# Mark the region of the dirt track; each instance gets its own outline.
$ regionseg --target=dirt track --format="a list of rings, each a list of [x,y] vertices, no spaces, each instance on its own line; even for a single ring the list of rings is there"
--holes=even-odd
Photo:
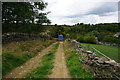
[[[33,70],[35,68],[39,66],[41,61],[41,57],[45,54],[49,53],[49,51],[53,48],[56,43],[53,43],[52,45],[47,48],[43,50],[36,56],[32,58],[25,63],[21,66],[14,69],[3,77],[4,78],[24,78],[24,75],[29,72]]]
[[[66,62],[64,54],[63,45],[62,46],[63,42],[60,42],[60,44],[57,51],[55,55],[55,60],[54,67],[52,71],[53,73],[50,75],[47,76],[50,78],[71,78],[69,74],[69,72],[66,65]]]
[[[53,44],[47,48],[43,50],[36,56],[32,58],[22,65],[21,66],[14,69],[3,77],[4,78],[26,78],[24,77],[26,73],[30,72],[37,67],[41,65],[40,63],[41,61],[41,57],[45,54],[49,53],[49,51],[53,48],[56,43]],[[52,70],[52,74],[47,76],[50,78],[71,78],[69,74],[69,72],[66,65],[66,62],[64,54],[63,45],[62,46],[63,42],[60,42],[60,44],[57,51],[55,55],[55,60],[54,58],[55,63],[54,64],[54,68]]]

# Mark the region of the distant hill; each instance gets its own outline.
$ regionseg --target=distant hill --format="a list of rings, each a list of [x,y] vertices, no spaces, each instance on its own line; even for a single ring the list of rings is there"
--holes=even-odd
[[[30,33],[38,33],[42,32],[46,30],[49,30],[51,33],[52,37],[58,38],[56,37],[60,34],[63,34],[64,38],[69,38],[76,39],[76,40],[81,42],[96,43],[96,39],[98,39],[98,41],[102,42],[115,43],[119,43],[120,41],[120,39],[118,37],[114,37],[114,35],[118,32],[120,32],[120,25],[117,23],[107,23],[93,24],[89,24],[77,23],[77,24],[70,26],[72,25],[56,25],[58,24],[52,25],[47,25],[31,24],[3,24],[3,28],[2,29],[3,33],[15,32]]]

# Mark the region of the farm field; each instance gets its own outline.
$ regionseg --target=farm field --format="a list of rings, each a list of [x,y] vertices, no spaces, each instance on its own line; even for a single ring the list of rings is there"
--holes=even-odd
[[[81,43],[81,44],[83,47],[83,49],[88,50],[88,44],[89,46],[91,51],[93,51],[92,47],[96,48],[97,50],[101,52],[105,55],[115,60],[116,61],[118,61],[118,48],[117,47],[109,46],[101,45],[91,44],[85,43]]]

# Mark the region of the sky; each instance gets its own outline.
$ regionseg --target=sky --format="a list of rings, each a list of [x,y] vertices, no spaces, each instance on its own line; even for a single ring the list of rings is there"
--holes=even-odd
[[[48,2],[48,5],[46,9],[45,8],[45,12],[49,11],[52,12],[47,15],[50,20],[51,20],[52,24],[57,24],[61,25],[64,24],[69,25],[73,25],[79,23],[91,24],[104,23],[114,23],[118,22],[118,1],[120,0],[84,0],[84,3],[83,0],[45,0],[43,1]]]

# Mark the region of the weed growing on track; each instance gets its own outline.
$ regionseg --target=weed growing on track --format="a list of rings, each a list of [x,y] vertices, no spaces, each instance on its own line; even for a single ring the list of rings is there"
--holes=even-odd
[[[52,48],[54,49],[47,54],[42,57],[42,63],[41,61],[42,65],[33,70],[31,73],[28,73],[24,76],[27,78],[32,78],[36,79],[43,78],[48,78],[47,74],[51,74],[52,72],[52,68],[54,67],[53,64],[53,60],[55,56],[55,53],[59,45],[59,44],[58,42],[55,46],[55,48]]]

